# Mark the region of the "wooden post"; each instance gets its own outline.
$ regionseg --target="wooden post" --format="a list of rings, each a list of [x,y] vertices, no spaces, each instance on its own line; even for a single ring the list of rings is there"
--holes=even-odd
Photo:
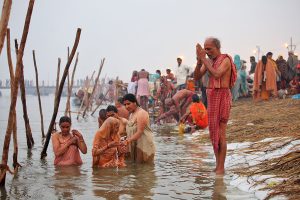
[[[102,103],[104,99],[102,99],[99,103],[99,105],[97,105],[97,106],[93,111],[91,114],[93,117],[93,115],[98,108],[99,108]],[[105,96],[104,94],[104,98],[106,97],[109,91],[110,90],[107,90]]]
[[[13,161],[13,166],[15,170],[16,171],[17,171],[19,166],[21,166],[18,162],[18,151],[17,132],[17,124],[16,111],[14,108],[13,113],[14,111],[13,116],[13,142],[14,146]],[[7,57],[9,68],[10,75],[11,93],[11,97],[12,99],[14,78],[14,72],[12,60],[11,54],[10,41],[10,30],[8,27],[7,32],[7,37],[6,35],[7,43]]]
[[[84,113],[83,111],[83,116],[82,116],[84,119],[87,110],[90,104],[91,104],[94,97],[94,92],[97,86],[97,85],[99,78],[100,75],[104,64],[105,58],[102,60],[101,61],[101,62],[99,70],[94,84],[91,96],[88,98],[88,103],[86,107],[85,108]]]
[[[75,71],[77,66],[79,54],[79,53],[78,51],[76,58],[72,74],[70,86],[68,88],[69,92],[68,90],[68,95],[66,105],[67,108],[68,106],[68,110],[70,118],[71,118],[71,114],[70,103],[70,98],[72,93],[72,89],[74,80]],[[66,116],[66,113],[65,114]]]
[[[20,48],[18,52],[17,61],[16,67],[15,78],[13,82],[13,92],[9,111],[8,123],[5,136],[3,148],[2,161],[2,166],[7,166],[9,148],[12,129],[13,129],[13,123],[14,113],[13,115],[16,106],[18,90],[18,85],[21,75],[21,69],[22,59],[24,54],[24,50],[26,43],[32,13],[35,0],[30,0],[26,16],[25,23],[22,35],[20,46]],[[5,184],[5,180],[6,176],[5,176],[7,169],[1,168],[0,181],[0,186],[4,186]]]
[[[44,130],[43,115],[41,101],[39,88],[38,77],[38,73],[36,61],[35,54],[35,50],[32,51],[34,64],[36,79],[36,87],[38,98],[39,104],[39,108],[41,120],[41,127],[42,137],[45,138]]]
[[[0,23],[0,56],[1,54],[4,43],[5,37],[7,30],[7,28],[9,20],[11,8],[12,2],[12,0],[4,0],[3,3],[1,18]]]
[[[25,126],[26,133],[27,145],[29,149],[31,149],[34,143],[34,141],[32,135],[31,128],[29,122],[28,114],[27,111],[26,94],[25,88],[24,73],[24,68],[22,60],[21,63],[21,73],[20,80],[19,85],[20,83],[21,98],[23,111],[23,115]],[[15,40],[15,46],[16,54],[18,51],[18,44],[16,38]]]
[[[65,80],[67,76],[69,69],[79,43],[81,31],[80,27],[79,29],[78,27],[74,45],[71,52],[70,56],[66,65],[64,71],[63,75],[61,79],[57,95],[56,100],[54,107],[54,111],[52,117],[48,130],[46,137],[46,140],[43,149],[41,153],[41,159],[42,159],[47,156],[47,150],[51,136],[51,135],[56,118],[59,106],[61,94],[64,86]]]
[[[54,100],[54,104],[55,104],[58,91],[59,85],[60,70],[61,59],[59,57],[58,60],[58,65],[57,72],[56,85],[55,96]]]
[[[83,99],[81,103],[81,105],[78,112],[77,119],[78,120],[79,118],[80,113],[81,115],[81,110],[84,104],[84,102],[86,102],[86,106],[88,106],[88,90],[90,85],[90,81],[92,80],[95,73],[95,71],[93,71],[93,73],[90,79],[89,80],[88,75],[84,84],[84,95]]]

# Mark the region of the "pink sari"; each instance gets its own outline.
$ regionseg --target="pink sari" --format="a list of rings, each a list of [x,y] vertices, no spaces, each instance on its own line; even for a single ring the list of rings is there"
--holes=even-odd
[[[60,166],[75,165],[80,165],[82,164],[82,160],[80,156],[80,152],[79,151],[78,146],[74,145],[70,145],[68,148],[68,149],[63,155],[59,156],[55,156],[54,165]],[[68,140],[63,142],[60,141],[60,144],[63,145],[67,142],[70,140]]]

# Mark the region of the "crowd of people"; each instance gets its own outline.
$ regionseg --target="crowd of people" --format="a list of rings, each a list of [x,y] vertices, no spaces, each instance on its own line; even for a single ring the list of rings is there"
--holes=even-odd
[[[153,135],[150,125],[149,113],[155,114],[155,110],[159,113],[154,116],[154,123],[161,123],[176,122],[181,125],[185,125],[183,132],[192,133],[197,130],[208,128],[216,160],[215,173],[223,174],[227,148],[226,139],[226,129],[232,103],[241,97],[253,97],[254,101],[266,100],[271,97],[280,98],[282,89],[285,94],[299,94],[299,74],[300,70],[298,58],[291,51],[286,62],[281,55],[275,62],[272,58],[272,52],[267,53],[256,64],[255,57],[250,57],[251,68],[248,74],[246,70],[246,61],[242,60],[239,55],[235,55],[233,60],[229,55],[221,53],[221,42],[216,38],[208,38],[204,44],[204,49],[200,44],[196,45],[197,64],[194,69],[183,64],[181,58],[177,58],[177,66],[173,73],[169,68],[163,76],[160,70],[156,70],[156,74],[151,74],[144,69],[132,73],[131,79],[127,86],[127,93],[122,97],[112,90],[118,88],[112,86],[107,90],[115,100],[115,105],[110,105],[105,109],[99,110],[99,127],[94,138],[92,152],[94,167],[126,167],[126,159],[130,158],[133,162],[142,163],[153,163],[155,152]],[[82,135],[76,130],[70,131],[71,123],[67,117],[62,117],[60,121],[61,132],[55,133],[52,138],[56,165],[75,164],[82,163],[79,152],[86,153],[86,146]]]

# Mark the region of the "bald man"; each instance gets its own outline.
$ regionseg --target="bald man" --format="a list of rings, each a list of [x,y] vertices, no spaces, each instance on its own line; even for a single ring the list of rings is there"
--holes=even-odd
[[[209,81],[208,86],[206,91],[207,95],[208,103],[208,119],[210,136],[213,147],[216,160],[216,168],[215,170],[216,174],[225,174],[224,166],[226,155],[227,148],[226,137],[226,129],[231,107],[232,99],[230,89],[234,85],[236,78],[236,69],[230,56],[226,54],[221,54],[221,46],[220,41],[216,38],[207,38],[204,44],[204,50],[199,43],[196,46],[197,63],[197,67],[201,67],[199,71],[201,77],[203,75],[208,71],[209,73]],[[208,56],[210,60],[206,59],[206,55]]]

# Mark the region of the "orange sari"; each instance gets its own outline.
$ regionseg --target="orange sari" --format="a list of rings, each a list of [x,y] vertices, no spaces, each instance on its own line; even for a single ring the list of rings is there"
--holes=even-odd
[[[93,166],[97,166],[103,168],[109,167],[113,167],[126,166],[125,163],[124,158],[124,154],[118,154],[118,148],[116,147],[107,148],[107,145],[111,142],[115,141],[116,142],[120,142],[120,136],[118,135],[118,131],[115,126],[119,126],[119,120],[112,117],[108,117],[110,118],[106,119],[100,128],[96,133],[95,137],[94,137],[92,153],[93,157]],[[98,156],[96,152],[100,150],[101,152]]]

